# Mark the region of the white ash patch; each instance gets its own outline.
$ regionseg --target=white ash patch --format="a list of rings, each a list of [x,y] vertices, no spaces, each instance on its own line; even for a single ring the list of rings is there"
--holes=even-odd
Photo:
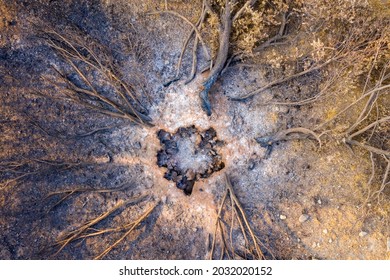
[[[184,138],[180,139],[177,143],[178,148],[178,152],[175,156],[177,160],[179,169],[186,170],[191,169],[197,171],[198,173],[202,173],[206,171],[208,167],[212,162],[212,157],[203,151],[196,151],[196,135],[192,135],[191,138]]]
[[[199,95],[199,82],[194,82],[187,85],[178,84],[168,89],[162,102],[152,107],[150,111],[150,115],[153,120],[155,120],[155,125],[168,131],[173,132],[179,128],[194,125],[199,128],[204,130],[211,126],[209,119],[203,110],[202,111]]]

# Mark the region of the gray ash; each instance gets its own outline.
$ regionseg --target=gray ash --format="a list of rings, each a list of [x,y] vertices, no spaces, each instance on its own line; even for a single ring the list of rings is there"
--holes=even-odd
[[[179,189],[183,190],[185,194],[190,195],[194,186],[195,182],[201,178],[208,178],[213,173],[223,169],[225,165],[222,161],[222,157],[218,152],[219,147],[223,146],[223,142],[218,140],[216,132],[213,127],[201,132],[194,126],[183,128],[179,128],[176,133],[171,134],[161,129],[157,135],[160,141],[162,148],[157,155],[157,162],[158,166],[168,168],[164,176],[168,180],[173,181]]]

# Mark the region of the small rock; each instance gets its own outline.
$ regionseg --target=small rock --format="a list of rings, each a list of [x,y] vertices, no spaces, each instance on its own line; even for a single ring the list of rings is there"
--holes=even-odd
[[[328,242],[331,243],[334,241],[331,239],[330,238]]]
[[[359,236],[363,238],[364,237],[368,234],[367,232],[363,231],[362,230],[359,234]]]
[[[280,219],[283,220],[285,220],[287,217],[284,215],[280,215]]]
[[[248,169],[251,170],[253,170],[255,167],[255,161],[254,160],[250,160],[248,165]]]
[[[327,228],[326,230],[325,228],[323,231],[324,234],[327,234],[328,232]]]
[[[197,232],[197,228],[195,227],[191,230],[193,230],[193,232]]]
[[[314,242],[313,241],[312,248],[314,248],[318,245],[316,244],[318,243]]]
[[[309,215],[305,214],[302,214],[299,218],[299,222],[302,223],[306,222],[309,218]]]
[[[321,199],[318,199],[317,202],[318,204],[322,204],[322,203]]]
[[[390,252],[390,237],[388,237],[387,240],[387,252]]]

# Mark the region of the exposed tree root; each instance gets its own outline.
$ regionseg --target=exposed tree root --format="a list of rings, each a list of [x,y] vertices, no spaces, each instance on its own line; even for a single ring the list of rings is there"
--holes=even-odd
[[[261,137],[256,138],[256,140],[262,147],[267,148],[267,157],[272,151],[273,145],[282,141],[284,141],[296,139],[306,139],[310,137],[314,139],[318,142],[319,146],[320,149],[322,145],[322,143],[320,137],[320,135],[318,135],[313,131],[309,129],[301,127],[296,127],[298,128],[292,128],[280,131],[275,134],[267,136]]]
[[[59,200],[52,206],[49,208],[48,212],[49,212],[73,195],[79,193],[89,192],[100,193],[110,193],[115,192],[122,191],[128,188],[128,184],[127,182],[123,184],[120,187],[111,189],[112,188],[102,188],[98,189],[94,188],[75,188],[71,189],[52,192],[48,194],[45,198],[45,200],[55,196],[60,196]]]
[[[285,77],[282,77],[266,84],[263,86],[255,90],[237,97],[231,97],[231,100],[236,101],[243,101],[273,87],[287,82],[312,73],[318,71],[325,69],[326,67],[335,62],[340,61],[347,57],[350,59],[352,58],[359,59],[359,55],[353,55],[360,52],[360,50],[367,46],[367,37],[360,38],[351,32],[345,40],[339,43],[337,47],[330,47],[327,49],[333,50],[332,52],[326,60],[315,63],[307,69]],[[354,61],[349,61],[350,66]],[[276,35],[277,39],[280,36]]]
[[[71,100],[88,108],[109,116],[119,118],[126,119],[138,124],[147,126],[151,126],[151,120],[146,114],[146,108],[138,99],[135,89],[130,85],[125,83],[121,78],[107,54],[97,53],[94,49],[104,49],[103,46],[88,45],[81,37],[81,35],[73,34],[62,35],[53,30],[45,30],[43,33],[48,45],[54,49],[63,59],[73,72],[77,78],[65,73],[54,67],[53,68],[57,74],[56,78],[59,82],[44,75],[43,79],[54,85],[57,89]],[[111,87],[112,91],[109,95],[101,90],[101,85],[97,84],[93,76],[94,72],[106,81],[104,82]]]
[[[369,186],[373,185],[376,167],[379,163],[375,164],[375,157],[379,160],[383,159],[387,162],[387,166],[382,174],[382,181],[378,190],[368,195],[369,199],[375,196],[379,197],[389,183],[388,179],[390,152],[386,146],[382,147],[376,147],[372,140],[376,134],[382,130],[385,134],[389,127],[385,124],[390,122],[390,116],[379,116],[378,107],[378,101],[380,97],[388,97],[390,85],[387,83],[390,79],[390,62],[385,63],[382,67],[379,77],[371,88],[368,85],[368,81],[372,79],[371,74],[376,62],[376,58],[381,47],[380,45],[374,57],[374,61],[368,72],[362,94],[358,99],[347,106],[339,112],[332,118],[317,126],[313,131],[323,131],[325,127],[330,125],[333,121],[338,120],[347,112],[353,108],[358,106],[362,103],[364,104],[355,122],[342,132],[335,136],[349,147],[358,147],[370,153],[372,169],[371,174],[367,184]],[[373,116],[374,107],[376,110],[376,117]]]
[[[202,107],[209,117],[212,113],[211,111],[212,107],[209,98],[209,92],[224,68],[228,55],[230,44],[229,40],[232,26],[231,6],[230,1],[227,0],[225,6],[224,13],[221,19],[219,35],[219,46],[214,66],[210,71],[206,80],[203,84],[203,88],[199,94],[202,102]]]
[[[128,229],[124,235],[123,235],[116,241],[100,254],[94,258],[97,259],[101,259],[103,258],[113,249],[129,235],[143,220],[145,220],[156,207],[158,204],[158,202],[153,205],[147,210],[138,218],[134,221],[125,225],[124,229],[126,229],[130,227],[130,229]]]
[[[220,257],[222,260],[225,256],[229,259],[266,259],[261,248],[262,247],[266,248],[264,245],[255,234],[249,222],[244,209],[234,192],[231,182],[228,176],[225,176],[226,184],[226,190],[219,206],[215,227],[210,255],[210,259],[212,259],[216,253],[218,235],[222,243],[221,247]],[[236,244],[234,244],[234,235],[233,231],[236,231],[235,220],[238,224],[238,230],[240,231],[245,242],[245,248],[240,250],[238,249]],[[226,215],[227,207],[230,207],[230,223],[225,223],[222,217]],[[230,204],[227,204],[227,197],[230,197]],[[227,234],[225,227],[231,228]]]
[[[289,102],[287,101],[273,101],[261,104],[265,106],[272,105],[293,106],[300,106],[310,104],[318,101],[322,99],[323,97],[328,96],[333,93],[330,92],[331,88],[341,76],[339,75],[345,71],[347,67],[343,67],[343,68],[339,70],[335,70],[335,71],[325,82],[322,86],[319,92],[317,93],[312,97],[306,98],[302,100]]]
[[[75,134],[73,135],[69,135],[63,132],[61,132],[55,129],[54,130],[53,132],[48,130],[42,126],[42,125],[30,118],[29,119],[29,123],[40,130],[41,131],[46,135],[50,137],[57,138],[64,140],[68,140],[72,139],[75,140],[79,140],[88,137],[93,136],[96,134],[101,134],[106,133],[118,126],[114,126],[116,125],[94,129],[90,131],[82,133]]]
[[[174,11],[166,10],[162,11],[153,12],[149,13],[149,15],[164,14],[170,14],[180,18],[190,25],[192,28],[190,35],[186,41],[185,46],[189,44],[188,43],[194,31],[196,34],[196,36],[198,39],[202,44],[204,52],[207,58],[211,57],[210,56],[205,43],[197,26],[197,25],[194,24],[188,19],[184,16]],[[179,65],[181,65],[181,60],[179,60]]]
[[[230,37],[232,29],[232,23],[241,16],[244,11],[249,7],[253,5],[258,1],[254,0],[248,0],[234,15],[232,12],[232,8],[234,1],[226,0],[222,15],[220,15],[219,30],[219,47],[215,58],[211,59],[211,66],[206,79],[203,83],[199,96],[201,100],[202,108],[209,117],[212,113],[212,107],[209,98],[209,92],[225,68],[230,48]],[[201,36],[200,30],[205,19],[207,13],[216,14],[207,0],[204,0],[202,6],[202,10],[200,18],[196,24],[191,23],[186,17],[176,12],[167,10],[150,13],[151,15],[155,14],[166,13],[174,15],[180,18],[192,26],[192,28],[190,33],[184,43],[180,56],[177,69],[176,77],[164,85],[166,86],[179,79],[180,68],[184,53],[194,32],[196,35],[194,42],[192,54],[193,59],[191,73],[186,83],[190,82],[194,77],[196,73],[197,60],[196,53],[199,40],[202,44],[206,57],[210,57],[208,53],[206,45]]]
[[[56,255],[62,251],[68,244],[76,240],[86,232],[87,230],[92,229],[92,227],[103,220],[109,216],[115,211],[129,203],[129,201],[126,202],[122,201],[117,203],[114,207],[103,213],[97,217],[87,222],[82,226],[68,233],[63,237],[58,240],[57,241],[55,245],[55,246],[59,246],[59,248],[55,254]],[[131,200],[134,201],[134,199]]]
[[[111,245],[94,259],[101,259],[108,253],[132,232],[144,219],[148,217],[150,213],[154,210],[158,203],[156,203],[141,215],[140,217],[133,221],[123,225],[117,227],[101,229],[96,229],[96,226],[101,222],[110,216],[116,211],[127,206],[127,205],[138,202],[145,199],[147,197],[135,197],[137,198],[132,198],[126,201],[120,201],[113,207],[107,211],[103,213],[97,217],[88,221],[83,225],[76,229],[68,233],[64,236],[57,240],[54,247],[59,247],[54,255],[56,255],[62,251],[66,246],[73,242],[77,240],[93,237],[107,233],[126,231],[126,233],[114,243]]]
[[[297,78],[308,74],[321,69],[328,65],[332,62],[339,58],[338,57],[334,57],[320,64],[313,66],[308,69],[289,76],[280,78],[273,81],[265,85],[258,89],[238,97],[231,98],[231,100],[236,101],[242,101],[247,99],[266,90],[275,86],[286,82]]]
[[[19,161],[7,162],[0,162],[0,174],[2,174],[3,180],[0,184],[0,190],[3,190],[9,187],[14,186],[20,183],[24,180],[31,176],[40,174],[44,174],[49,173],[53,171],[66,170],[80,165],[82,163],[76,162],[65,162],[55,161],[43,159],[23,159]]]

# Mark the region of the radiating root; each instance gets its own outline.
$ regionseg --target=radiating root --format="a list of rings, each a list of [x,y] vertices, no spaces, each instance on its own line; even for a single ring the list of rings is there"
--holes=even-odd
[[[83,225],[75,230],[68,233],[63,237],[58,240],[54,245],[59,248],[54,255],[56,255],[62,251],[67,245],[76,240],[83,238],[100,234],[100,233],[96,234],[96,232],[100,232],[93,228],[93,227],[111,215],[117,210],[124,207],[129,204],[137,202],[145,198],[143,197],[138,197],[125,201],[120,201],[113,207],[104,213],[93,219],[87,222]],[[111,229],[106,232],[112,231]],[[95,234],[90,234],[94,232]],[[105,231],[103,230],[102,234]]]
[[[287,23],[288,14],[285,11],[282,15],[282,18],[281,25],[280,25],[278,33],[274,36],[270,38],[259,46],[257,47],[252,51],[257,52],[264,50],[266,48],[276,44],[281,41],[286,37],[285,34]]]
[[[63,190],[49,193],[45,198],[45,200],[51,198],[49,197],[57,196],[61,196],[61,198],[52,206],[51,206],[47,212],[49,212],[73,195],[77,193],[93,192],[96,193],[110,193],[115,192],[122,191],[129,187],[127,181],[126,183],[121,185],[119,188],[111,189],[106,188],[108,189],[101,188],[103,189],[85,188],[76,188],[67,190]]]
[[[224,205],[226,199],[229,191],[227,188],[223,197],[220,205],[218,209],[217,217],[215,225],[215,230],[214,230],[212,246],[211,250],[210,259],[212,259],[214,253],[216,242],[217,236],[217,232],[219,228],[220,230],[220,222],[222,209]]]
[[[213,259],[215,252],[218,232],[221,243],[221,258],[223,260],[225,253],[229,259],[239,258],[246,259],[250,258],[257,259],[266,259],[261,249],[261,246],[265,247],[255,234],[249,222],[243,207],[234,192],[233,187],[228,176],[225,176],[226,184],[226,190],[219,206],[215,227],[210,255],[210,259]],[[245,241],[245,252],[239,252],[235,247],[233,233],[234,221],[237,221],[238,227]],[[226,234],[224,229],[222,216],[227,210],[223,211],[224,207],[231,207],[230,222],[226,224],[230,226],[229,234]],[[226,203],[228,195],[230,198],[230,205]]]
[[[118,203],[113,207],[106,212],[91,220],[87,222],[82,226],[77,229],[70,232],[65,236],[57,241],[55,245],[60,247],[55,254],[56,255],[62,251],[65,247],[67,245],[78,238],[86,231],[91,228],[98,223],[106,218],[110,215],[115,211],[122,207],[126,204],[124,201],[122,201]]]
[[[78,140],[88,137],[93,136],[96,134],[100,134],[101,133],[103,134],[118,126],[109,126],[92,130],[88,132],[81,133],[73,135],[67,135],[66,133],[58,131],[54,129],[54,131],[49,131],[41,125],[32,119],[28,117],[29,119],[29,123],[40,130],[42,132],[46,135],[50,137],[57,138],[64,140],[71,140],[69,139]]]
[[[199,96],[201,100],[202,108],[207,114],[209,117],[212,113],[212,107],[209,98],[209,92],[225,68],[230,48],[230,37],[232,29],[232,24],[234,20],[238,19],[247,8],[255,4],[256,0],[248,0],[234,15],[232,11],[235,3],[231,1],[225,1],[224,12],[218,17],[220,18],[219,37],[219,45],[216,57],[215,59],[211,59],[211,63],[210,70],[206,79],[202,86]],[[210,59],[206,45],[202,38],[199,30],[205,18],[207,12],[216,15],[216,13],[212,8],[208,1],[204,0],[202,6],[202,12],[200,18],[196,24],[191,23],[188,19],[177,12],[166,10],[150,13],[151,15],[165,13],[175,15],[191,25],[192,29],[184,44],[179,58],[177,74],[173,80],[165,84],[166,86],[179,79],[179,73],[182,60],[185,51],[194,31],[196,34],[192,55],[193,59],[191,73],[186,82],[187,83],[193,79],[196,72],[197,60],[196,53],[198,42],[199,40],[203,47],[207,59]]]
[[[263,148],[267,148],[268,149],[267,154],[268,156],[271,152],[274,144],[278,143],[278,142],[296,139],[306,139],[310,137],[314,139],[318,142],[319,146],[320,149],[322,145],[322,143],[320,137],[320,135],[309,129],[300,127],[295,127],[297,128],[292,128],[280,131],[275,134],[256,138],[256,140]]]
[[[44,76],[42,78],[52,84],[71,100],[88,108],[101,113],[112,117],[126,119],[139,124],[147,126],[151,126],[151,119],[145,114],[146,108],[138,99],[136,91],[133,87],[122,80],[120,74],[114,67],[110,57],[102,51],[97,53],[95,49],[104,49],[103,46],[97,46],[89,44],[83,39],[81,35],[73,34],[63,35],[53,30],[45,30],[43,33],[48,45],[60,55],[64,61],[73,71],[77,78],[72,78],[58,69],[53,67],[58,76],[56,80]],[[101,91],[102,84],[97,84],[94,78],[89,77],[97,72],[105,82],[99,82],[111,86],[111,94]]]
[[[264,91],[275,86],[300,77],[308,74],[321,69],[325,67],[336,60],[340,58],[341,57],[334,57],[320,64],[315,65],[308,69],[289,76],[278,79],[275,80],[265,85],[258,89],[238,97],[231,98],[231,100],[236,101],[241,101],[247,99]]]
[[[223,70],[224,69],[230,47],[230,36],[232,28],[232,24],[231,5],[230,1],[226,1],[223,15],[221,16],[221,20],[219,34],[219,46],[217,54],[213,68],[210,71],[206,80],[203,84],[203,88],[199,94],[202,104],[202,109],[206,112],[209,117],[212,113],[211,108],[212,110],[211,104],[209,98],[209,92]]]
[[[387,160],[387,165],[384,173],[383,174],[382,182],[380,187],[379,190],[378,190],[372,194],[372,197],[377,196],[378,200],[378,204],[380,200],[380,194],[382,194],[385,188],[389,183],[390,185],[390,181],[388,181],[388,178],[390,170],[390,159],[389,159],[385,157],[386,162]]]
[[[251,238],[255,248],[255,252],[253,252],[254,256],[255,256],[259,259],[265,259],[265,258],[257,241],[254,233],[253,230],[250,225],[244,210],[241,204],[235,194],[230,180],[228,176],[226,174],[226,182],[229,193],[232,199],[232,203],[234,203],[233,207],[235,206],[239,211],[241,215],[241,216],[237,214],[237,218],[240,223],[243,221],[244,222],[246,227],[249,232]],[[241,227],[243,235],[247,239],[246,237],[245,230]]]
[[[388,125],[390,118],[387,111],[379,110],[379,102],[380,98],[386,98],[390,92],[390,86],[388,82],[390,78],[390,61],[380,65],[379,77],[375,77],[375,84],[369,88],[369,81],[373,80],[372,73],[373,68],[379,66],[375,64],[379,53],[383,46],[380,41],[374,55],[374,59],[369,69],[361,96],[341,110],[333,117],[314,128],[316,132],[323,130],[334,121],[340,121],[344,115],[355,107],[363,106],[358,112],[358,116],[352,124],[348,124],[348,128],[336,135],[336,139],[340,142],[346,144],[349,148],[358,147],[366,151],[370,154],[371,168],[371,174],[366,185],[370,188],[373,184],[374,178],[379,172],[376,172],[376,166],[375,159],[379,160],[383,159],[387,162],[387,166],[382,174],[378,175],[381,176],[381,182],[378,190],[373,193],[369,189],[366,202],[375,196],[379,197],[383,192],[385,188],[390,182],[387,182],[390,165],[389,164],[390,152],[387,146],[374,138],[382,137],[380,133],[386,134],[388,130]]]
[[[337,70],[333,73],[331,77],[328,78],[322,86],[321,90],[312,97],[306,98],[302,100],[296,101],[287,102],[285,101],[272,101],[264,103],[262,103],[263,106],[272,105],[293,106],[300,106],[310,104],[315,102],[318,101],[329,93],[332,86],[336,83],[337,79],[339,79],[342,72],[346,70],[347,67],[344,67],[344,68]]]
[[[204,53],[207,58],[210,58],[210,56],[206,46],[206,44],[203,39],[199,30],[195,24],[194,24],[188,19],[184,16],[174,11],[166,10],[162,11],[153,12],[149,13],[149,15],[164,14],[170,14],[180,18],[190,25],[191,26],[193,31],[196,33],[196,37],[199,39],[202,44]]]
[[[359,48],[366,47],[367,43],[367,37],[358,36],[352,32],[345,40],[336,47],[328,48],[335,50],[329,56],[326,60],[318,62],[314,64],[309,68],[286,77],[282,77],[271,82],[251,92],[242,95],[238,97],[232,97],[231,100],[238,101],[242,101],[247,99],[264,91],[273,87],[314,72],[324,69],[333,63],[337,61],[342,61],[345,57],[351,58]],[[360,57],[356,55],[356,60]]]
[[[14,186],[31,176],[36,175],[48,173],[54,170],[65,170],[81,165],[77,162],[65,162],[55,161],[43,159],[36,159],[23,159],[19,161],[9,162],[0,162],[0,174],[5,176],[0,183],[0,190],[2,190],[12,186]]]
[[[176,72],[176,76],[171,80],[163,84],[166,87],[170,85],[170,84],[179,80],[180,78],[180,72],[183,59],[185,53],[188,47],[189,43],[195,33],[194,42],[192,48],[192,65],[191,72],[189,76],[185,82],[187,84],[192,81],[196,74],[198,61],[197,53],[199,42],[201,42],[206,59],[211,60],[211,66],[212,64],[212,60],[206,46],[204,41],[202,40],[201,33],[201,29],[206,17],[207,13],[210,9],[207,4],[207,0],[203,0],[202,5],[202,10],[198,20],[194,25],[187,19],[183,16],[175,12],[165,9],[165,12],[176,16],[182,19],[193,27],[187,37],[183,44],[183,45],[176,68],[177,68]],[[154,12],[149,14],[155,14]],[[155,13],[160,13],[159,11]]]
[[[121,237],[100,254],[93,259],[101,259],[105,256],[115,247],[127,237],[140,223],[148,217],[151,212],[155,209],[158,204],[158,202],[152,206],[137,219],[135,221],[128,224],[127,227],[131,225],[131,228]]]

